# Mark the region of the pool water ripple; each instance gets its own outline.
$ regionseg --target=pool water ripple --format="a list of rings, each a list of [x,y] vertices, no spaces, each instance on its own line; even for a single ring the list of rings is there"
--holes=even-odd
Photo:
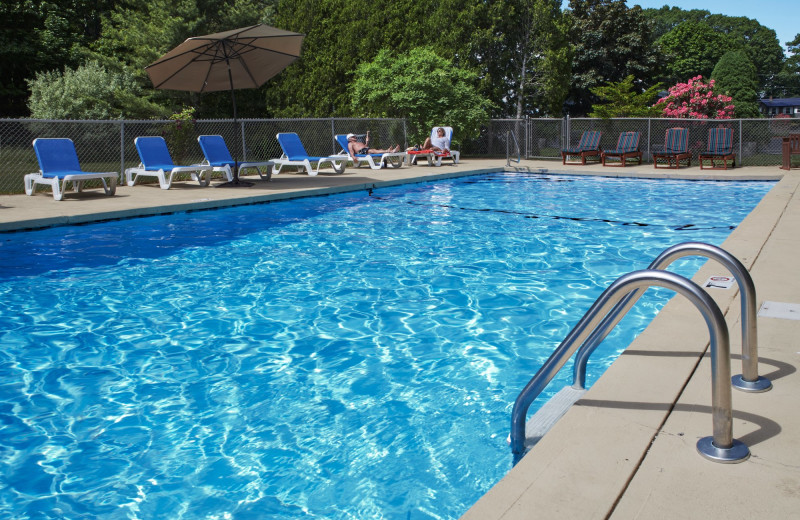
[[[198,518],[454,519],[509,470],[510,455],[506,442],[511,407],[517,393],[607,285],[623,273],[645,267],[663,248],[688,239],[720,244],[770,187],[769,183],[654,182],[514,174],[493,174],[450,181],[252,206],[11,234],[0,237],[0,340],[0,464],[3,476],[0,510],[14,518]],[[591,359],[589,382],[593,382],[669,298],[669,291],[651,290]],[[701,262],[684,259],[673,269],[688,276]],[[547,390],[549,396],[569,379],[568,367]]]

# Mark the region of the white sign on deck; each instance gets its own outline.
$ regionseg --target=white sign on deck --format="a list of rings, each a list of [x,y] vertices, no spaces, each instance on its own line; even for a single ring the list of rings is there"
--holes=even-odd
[[[728,276],[711,276],[702,286],[706,288],[711,288],[728,289],[732,287],[733,283],[735,283],[735,278]]]

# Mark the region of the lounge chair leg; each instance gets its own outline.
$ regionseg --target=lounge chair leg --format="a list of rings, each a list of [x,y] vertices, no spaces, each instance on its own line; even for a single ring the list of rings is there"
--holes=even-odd
[[[61,201],[63,197],[63,190],[62,190],[57,178],[55,178],[53,184],[52,182],[52,186],[53,196],[56,201]],[[66,181],[64,181],[64,184],[66,184]]]

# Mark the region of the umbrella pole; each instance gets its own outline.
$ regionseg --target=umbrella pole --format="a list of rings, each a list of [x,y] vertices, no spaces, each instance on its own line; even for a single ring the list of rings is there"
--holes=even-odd
[[[239,181],[239,170],[238,163],[236,156],[239,150],[243,149],[243,144],[240,137],[236,139],[240,146],[233,152],[234,165],[233,170],[233,181],[224,183],[218,186],[227,186],[248,187],[254,184],[251,182]],[[234,132],[236,136],[240,135],[238,128],[238,122],[235,95],[232,76],[230,66],[228,61],[228,71],[233,110]]]

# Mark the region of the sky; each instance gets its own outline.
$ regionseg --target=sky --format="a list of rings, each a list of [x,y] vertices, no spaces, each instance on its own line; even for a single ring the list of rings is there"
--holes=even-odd
[[[643,8],[660,8],[665,5],[676,7],[686,10],[698,9],[708,11],[713,14],[721,14],[731,16],[744,16],[756,20],[765,27],[775,30],[784,52],[786,52],[786,43],[793,40],[800,31],[800,7],[797,0],[626,0],[627,6],[639,5]],[[568,7],[568,1],[563,2],[564,7]]]

